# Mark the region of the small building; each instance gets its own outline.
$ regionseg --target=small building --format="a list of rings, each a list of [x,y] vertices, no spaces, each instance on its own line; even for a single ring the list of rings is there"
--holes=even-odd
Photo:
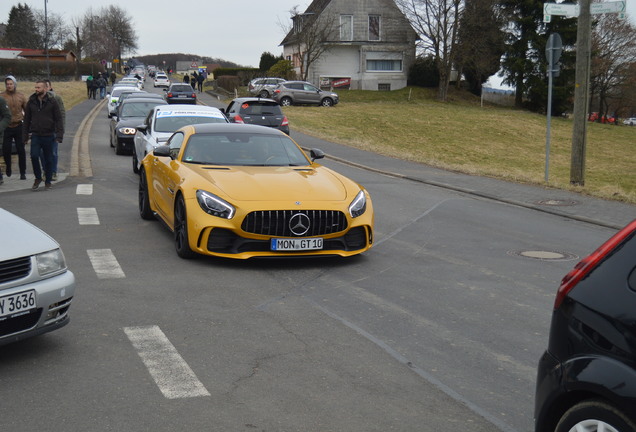
[[[48,55],[49,61],[64,61],[75,62],[77,59],[76,55],[71,51],[67,51],[52,49],[48,51]],[[31,60],[46,60],[47,54],[45,50],[35,49],[30,49],[28,50],[22,50],[18,57]]]
[[[292,28],[281,43],[284,57],[292,62],[298,75],[302,77],[301,70],[312,48],[302,40],[303,29],[315,22],[321,22],[323,28],[328,26],[331,30],[322,34],[321,44],[329,46],[307,69],[307,80],[323,88],[346,88],[368,90],[393,90],[402,88],[407,85],[408,72],[415,59],[417,34],[393,0],[314,0],[304,13],[292,17]]]

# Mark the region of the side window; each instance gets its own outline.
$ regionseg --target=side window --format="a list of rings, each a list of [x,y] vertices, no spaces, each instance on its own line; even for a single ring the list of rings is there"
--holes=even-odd
[[[172,159],[176,159],[180,150],[182,144],[184,139],[184,135],[180,132],[175,132],[177,133],[173,134],[168,143],[168,145],[170,149],[170,154]]]
[[[368,41],[380,41],[380,15],[368,15]]]
[[[318,91],[318,89],[312,85],[306,84],[304,84],[304,90],[306,91],[310,91],[314,92]]]
[[[226,111],[226,112],[231,113],[236,112],[236,106],[238,105],[233,102],[231,102]]]

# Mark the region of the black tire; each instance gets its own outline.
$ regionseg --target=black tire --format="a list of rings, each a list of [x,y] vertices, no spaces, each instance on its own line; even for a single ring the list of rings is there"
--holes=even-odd
[[[138,164],[138,160],[137,158],[136,151],[133,151],[132,158],[132,167],[133,171],[135,174],[139,174],[140,172]]]
[[[325,107],[329,107],[333,106],[333,101],[332,99],[327,97],[328,98],[324,98],[321,102],[321,105]]]
[[[611,405],[602,400],[593,399],[579,403],[568,410],[561,418],[554,432],[568,432],[581,429],[585,430],[596,431],[602,424],[604,432],[636,432],[636,425],[623,413]]]
[[[190,248],[189,244],[188,235],[187,216],[185,203],[183,197],[180,195],[177,199],[174,211],[174,234],[176,251],[178,256],[184,259],[193,259],[197,254]]]
[[[283,97],[280,101],[280,105],[283,106],[291,106],[292,104],[292,99],[289,97]]]
[[[267,90],[261,90],[259,94],[259,97],[262,98],[269,98],[269,94]]]
[[[138,197],[139,205],[139,210],[141,218],[145,220],[153,220],[155,219],[153,211],[151,210],[150,203],[147,180],[145,171],[142,166],[142,168],[140,171],[140,176]]]

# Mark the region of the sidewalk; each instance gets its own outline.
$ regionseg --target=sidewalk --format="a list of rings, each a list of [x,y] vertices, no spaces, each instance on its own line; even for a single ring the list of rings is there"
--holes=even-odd
[[[294,131],[292,123],[292,137],[304,148],[319,148],[326,152],[328,158],[393,176],[427,184],[527,208],[615,229],[621,228],[636,218],[636,205],[627,204],[590,197],[582,194],[539,186],[520,184],[484,177],[474,176],[442,170],[428,166],[384,156],[322,140]],[[68,177],[71,151],[76,131],[84,118],[100,100],[86,100],[67,112],[67,132],[63,143],[59,149],[59,162],[58,183]],[[4,184],[0,186],[0,192],[30,189],[33,182],[33,174],[27,174],[27,180],[19,180],[19,174],[9,178],[4,175]],[[213,95],[205,92],[198,95],[201,103],[217,107],[225,106]],[[27,173],[32,172],[29,157],[27,153]],[[17,160],[13,165],[13,171],[17,169]]]

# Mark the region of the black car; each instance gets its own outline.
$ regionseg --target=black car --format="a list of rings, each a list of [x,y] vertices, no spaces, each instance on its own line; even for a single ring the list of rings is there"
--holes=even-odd
[[[193,89],[191,85],[183,83],[172,83],[166,90],[165,99],[168,104],[196,104],[197,100],[196,92]]]
[[[223,111],[231,123],[238,123],[259,125],[276,128],[289,135],[290,134],[288,118],[283,114],[277,102],[271,99],[266,99],[254,97],[245,97],[232,100],[229,104],[226,110]]]
[[[636,219],[575,266],[563,279],[555,300],[548,346],[539,363],[535,401],[535,432],[599,431],[610,432],[636,432]]]
[[[165,105],[165,101],[161,99],[151,98],[130,98],[123,101],[111,119],[110,128],[110,146],[115,148],[116,155],[134,152],[134,138],[136,131],[136,127],[141,124],[155,106],[160,105]]]

